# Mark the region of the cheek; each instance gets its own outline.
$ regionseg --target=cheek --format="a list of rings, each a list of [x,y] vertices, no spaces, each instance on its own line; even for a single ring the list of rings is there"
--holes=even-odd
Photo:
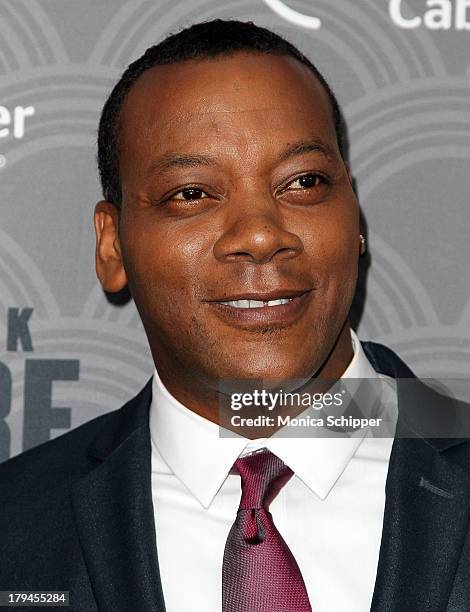
[[[346,277],[357,265],[359,250],[359,226],[355,215],[344,209],[318,216],[313,222],[306,223],[304,227],[309,227],[309,231],[304,234],[303,240],[307,250],[310,254],[313,264],[322,270],[323,275],[333,277]]]
[[[328,275],[329,282],[328,293],[328,299],[331,311],[335,312],[337,317],[341,320],[346,317],[351,305],[354,295],[357,281],[358,267],[358,241],[354,240],[350,235],[343,235],[339,234],[337,243],[331,253],[330,267]]]
[[[325,218],[324,222],[316,225],[315,230],[310,236],[310,247],[312,268],[317,270],[319,279],[327,310],[339,314],[344,312],[349,306],[353,296],[357,280],[359,249],[359,230],[357,221],[353,215],[346,215],[341,218]]]
[[[205,267],[200,263],[206,248],[202,239],[193,233],[190,239],[182,232],[174,231],[166,231],[163,225],[157,228],[149,224],[144,228],[135,224],[131,231],[122,231],[121,244],[124,264],[131,292],[141,315],[155,322],[185,318],[189,318],[194,309],[201,283],[201,276]]]

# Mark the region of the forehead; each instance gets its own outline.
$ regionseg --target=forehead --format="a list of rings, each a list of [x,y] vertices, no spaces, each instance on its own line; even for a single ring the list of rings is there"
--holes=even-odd
[[[255,147],[256,141],[262,147],[268,140],[271,145],[278,139],[294,137],[293,132],[308,131],[335,146],[336,140],[331,104],[325,89],[310,69],[291,57],[248,53],[237,53],[233,55],[201,60],[193,60],[151,68],[141,75],[127,95],[121,114],[121,158],[142,158],[174,148],[198,146],[193,139],[215,148],[222,143],[228,148],[242,142],[246,149],[249,140]]]

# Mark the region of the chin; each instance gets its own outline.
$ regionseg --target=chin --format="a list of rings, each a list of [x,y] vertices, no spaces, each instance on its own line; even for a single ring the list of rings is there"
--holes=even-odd
[[[235,363],[234,363],[232,354],[232,360],[227,369],[233,373],[226,378],[239,379],[264,379],[268,385],[268,380],[287,381],[292,379],[299,380],[307,380],[313,376],[316,370],[315,365],[311,359],[299,360],[297,355],[295,360],[291,359],[281,358],[284,356],[276,356],[271,353],[264,356],[256,355],[256,360],[251,356],[239,357]]]

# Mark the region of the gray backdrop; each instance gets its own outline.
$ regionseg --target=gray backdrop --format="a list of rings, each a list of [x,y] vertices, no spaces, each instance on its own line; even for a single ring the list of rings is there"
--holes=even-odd
[[[394,348],[420,375],[464,380],[470,369],[469,205],[470,179],[470,5],[469,0],[188,0],[0,0],[0,461],[119,406],[142,386],[153,368],[143,331],[133,303],[119,309],[107,302],[95,278],[92,210],[100,195],[95,164],[95,141],[99,112],[109,90],[126,65],[163,36],[197,20],[218,17],[248,19],[278,31],[300,47],[326,75],[337,94],[349,126],[350,154],[369,237],[370,256],[365,305],[359,325],[360,338],[383,342]]]

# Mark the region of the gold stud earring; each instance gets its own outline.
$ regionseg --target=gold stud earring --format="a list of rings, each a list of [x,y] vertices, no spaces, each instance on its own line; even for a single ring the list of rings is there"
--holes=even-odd
[[[363,255],[366,251],[367,250],[366,243],[366,239],[361,233],[359,237],[360,241],[360,255]]]

